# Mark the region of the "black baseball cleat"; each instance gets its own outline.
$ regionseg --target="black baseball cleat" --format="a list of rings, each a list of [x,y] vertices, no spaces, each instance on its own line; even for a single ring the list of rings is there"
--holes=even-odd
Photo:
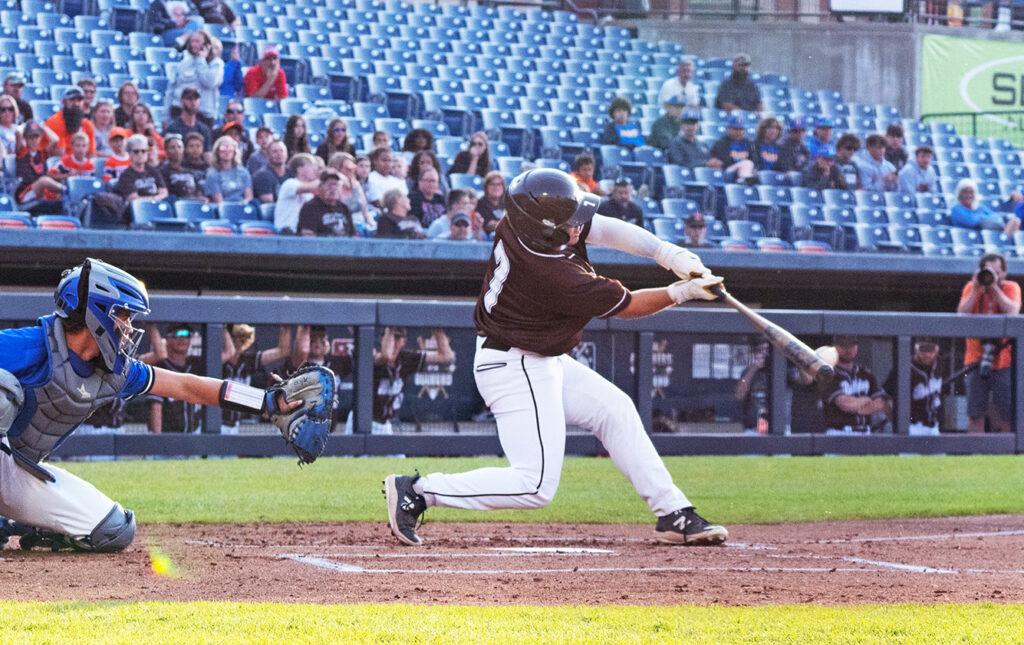
[[[419,478],[419,474],[412,476],[404,476],[391,474],[383,481],[388,513],[389,525],[394,536],[404,544],[414,546],[422,544],[422,540],[416,533],[417,522],[426,510],[426,503],[423,496],[415,492],[413,485]]]
[[[728,532],[724,527],[711,524],[695,512],[694,507],[690,506],[679,510],[665,516],[659,517],[656,527],[656,539],[660,544],[698,546],[718,545],[725,542],[728,536]]]

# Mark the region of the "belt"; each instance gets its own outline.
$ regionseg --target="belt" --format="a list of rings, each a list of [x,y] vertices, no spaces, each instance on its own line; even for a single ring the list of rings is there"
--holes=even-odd
[[[482,344],[483,348],[506,352],[512,348],[510,346],[490,337],[487,337]]]

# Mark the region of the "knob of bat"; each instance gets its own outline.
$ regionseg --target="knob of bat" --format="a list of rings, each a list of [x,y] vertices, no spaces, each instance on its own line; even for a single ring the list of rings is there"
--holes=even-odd
[[[834,378],[835,372],[834,367],[827,364],[820,367],[815,376],[816,381],[819,383],[825,383],[829,382]]]

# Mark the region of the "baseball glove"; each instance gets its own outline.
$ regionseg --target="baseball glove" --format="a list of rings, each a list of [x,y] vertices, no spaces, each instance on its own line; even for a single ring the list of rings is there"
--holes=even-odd
[[[285,380],[275,377],[279,381],[268,389],[267,401],[272,403],[268,408],[270,420],[279,428],[285,440],[298,455],[300,464],[311,463],[323,452],[333,421],[333,413],[337,405],[337,396],[335,374],[329,368],[306,362]],[[302,401],[302,405],[291,411],[282,411],[277,406],[278,393],[282,394],[286,402]]]

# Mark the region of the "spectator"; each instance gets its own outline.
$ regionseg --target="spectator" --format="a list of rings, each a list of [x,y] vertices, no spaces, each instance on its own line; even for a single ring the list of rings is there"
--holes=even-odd
[[[690,248],[709,248],[715,246],[706,240],[706,222],[702,213],[697,212],[684,219],[684,239],[679,242],[682,246]]]
[[[665,105],[671,99],[683,98],[685,107],[699,109],[700,102],[697,85],[693,81],[694,65],[692,61],[686,59],[678,61],[676,75],[666,80],[660,89],[657,99],[658,104]]]
[[[410,208],[410,214],[418,218],[424,228],[429,227],[432,222],[445,214],[445,200],[439,190],[439,175],[432,167],[421,173],[417,184],[409,190]]]
[[[58,154],[63,155],[70,147],[70,137],[75,133],[81,130],[89,137],[89,156],[95,155],[95,136],[92,122],[85,118],[82,107],[83,101],[83,95],[79,87],[71,87],[64,91],[62,99],[62,109],[47,119],[45,125],[58,136]],[[45,141],[40,145],[49,146]]]
[[[475,210],[482,219],[483,232],[490,238],[505,213],[504,197],[506,189],[505,176],[499,171],[492,171],[483,179],[483,193],[476,203]]]
[[[197,184],[202,187],[205,183],[206,174],[209,168],[204,151],[204,140],[203,135],[197,132],[193,132],[184,136],[185,156],[183,166],[193,172],[196,178]]]
[[[472,221],[471,215],[461,212],[453,215],[449,222],[449,230],[445,231],[434,239],[454,241],[475,241],[471,231]]]
[[[176,46],[178,38],[201,27],[203,22],[198,15],[198,10],[191,0],[168,0],[165,4],[164,0],[153,0],[147,12],[149,28],[156,34],[161,36],[166,47]]]
[[[450,189],[446,179],[441,172],[441,164],[436,154],[431,150],[424,150],[416,153],[409,165],[409,175],[407,182],[411,188],[418,181],[420,173],[429,168],[435,169],[439,176],[439,189],[442,195],[446,197]]]
[[[457,174],[469,174],[484,177],[491,169],[491,165],[489,153],[489,143],[487,135],[483,132],[475,132],[470,138],[468,148],[457,153],[448,171],[448,175]]]
[[[178,134],[169,134],[165,141],[166,160],[159,168],[170,197],[177,199],[206,202],[207,198],[201,185],[191,170],[183,166],[184,154],[184,145],[183,138]]]
[[[169,195],[161,172],[147,165],[148,143],[146,137],[140,134],[135,134],[127,139],[126,145],[131,163],[121,174],[116,185],[115,192],[119,195],[128,203],[138,200],[157,202],[164,200]]]
[[[268,163],[268,158],[269,146],[276,140],[272,131],[264,125],[256,130],[256,145],[246,164],[248,169],[255,179],[255,174]]]
[[[281,69],[278,51],[274,45],[266,45],[263,49],[262,56],[259,62],[248,69],[244,77],[245,96],[252,97],[270,99],[278,101],[289,96],[285,71]]]
[[[477,200],[474,191],[455,189],[449,193],[446,206],[445,217],[435,219],[426,230],[427,238],[439,238],[451,230],[451,222],[455,215],[460,213],[468,215],[473,226],[475,237],[482,227],[475,223],[479,216],[474,216],[474,207]]]
[[[211,118],[216,115],[219,108],[219,90],[224,77],[224,62],[215,54],[212,38],[205,30],[197,30],[190,34],[181,60],[167,65],[167,74],[169,83],[166,94],[167,104],[170,108],[172,118],[177,116],[178,106],[183,90],[188,87],[195,88],[200,93],[199,112]]]
[[[576,156],[573,162],[571,170],[571,175],[581,189],[599,196],[606,196],[607,192],[602,189],[594,176],[596,164],[594,157],[585,152]]]
[[[832,146],[832,134],[834,126],[834,121],[826,117],[818,117],[815,122],[812,136],[807,142],[807,146],[810,152],[810,160],[812,163],[821,151]]]
[[[804,137],[806,130],[806,122],[804,117],[791,117],[786,139],[779,145],[779,160],[776,169],[782,172],[802,172],[810,160],[810,151],[804,143]]]
[[[391,175],[392,163],[392,153],[390,149],[384,148],[377,148],[371,152],[369,157],[373,169],[370,173],[367,182],[367,200],[380,209],[380,201],[384,193],[393,189],[398,190],[404,194],[408,194],[408,188],[404,180]]]
[[[407,164],[411,164],[416,154],[422,151],[432,151],[434,148],[434,138],[432,134],[429,130],[421,128],[417,128],[411,130],[407,133],[403,142],[402,152],[400,156]]]
[[[348,197],[343,189],[341,199],[349,210],[356,227],[360,234],[371,232],[376,229],[376,222],[374,210],[369,206],[362,186],[359,182],[356,175],[356,159],[350,154],[342,152],[336,152],[332,156],[328,166],[338,170],[341,174],[349,179],[349,187],[352,195]]]
[[[16,99],[8,95],[4,94],[0,96],[0,154],[5,156],[8,154],[15,154],[18,147],[19,130],[17,126],[19,112]]]
[[[905,165],[898,172],[899,191],[906,194],[927,193],[942,193],[938,180],[937,175],[931,164],[934,154],[933,150],[928,146],[919,146],[915,152],[915,163],[909,163]]]
[[[671,164],[678,165],[691,169],[706,165],[710,156],[710,151],[707,145],[697,140],[697,135],[700,112],[695,109],[685,109],[681,116],[680,133],[670,143],[666,156],[667,161]]]
[[[93,113],[94,132],[96,147],[96,156],[101,157],[108,157],[112,152],[109,140],[111,129],[115,127],[114,118],[114,110],[111,103],[104,101],[99,101],[94,108]]]
[[[63,191],[63,185],[46,174],[45,162],[48,155],[57,151],[56,145],[59,138],[47,126],[36,121],[27,121],[22,130],[23,144],[16,152],[16,175],[19,183],[15,190],[16,200],[19,205],[25,205],[42,200],[49,202],[60,199]]]
[[[308,153],[298,153],[288,161],[289,170],[292,177],[284,181],[279,188],[274,214],[274,225],[279,233],[294,234],[298,232],[298,220],[301,207],[314,196],[314,191],[319,187],[320,164],[318,158]]]
[[[300,236],[335,236],[356,237],[357,233],[350,212],[341,200],[343,186],[351,192],[351,186],[347,177],[343,177],[338,171],[329,168],[322,171],[319,177],[319,184],[314,197],[304,204],[300,209],[298,225]]]
[[[85,77],[77,81],[77,86],[81,89],[83,96],[83,110],[87,119],[93,120],[93,103],[96,97],[97,87],[96,81],[91,78]]]
[[[891,163],[898,173],[908,163],[909,157],[908,153],[904,147],[904,132],[902,126],[898,124],[891,124],[887,126],[885,138],[885,159]]]
[[[356,158],[356,167],[355,172],[358,183],[363,187],[364,192],[368,189],[368,181],[369,175],[372,171],[372,165],[368,156],[361,156]]]
[[[292,114],[286,122],[285,133],[283,139],[290,158],[296,154],[301,153],[311,153],[308,141],[306,123],[302,115]]]
[[[201,355],[189,353],[196,334],[188,323],[173,323],[167,327],[167,333],[165,337],[151,335],[151,343],[163,343],[165,357],[154,364],[158,367],[175,372],[202,375],[206,369]],[[153,433],[193,433],[198,431],[201,423],[201,406],[183,401],[152,396],[148,399],[150,404],[148,430]],[[230,337],[225,328],[225,340],[222,352],[222,362],[234,356]]]
[[[236,99],[227,101],[223,117],[223,125],[211,133],[215,140],[229,134],[235,138],[242,156],[243,164],[246,164],[254,152],[254,146],[246,131],[245,122],[245,110],[242,101]]]
[[[181,91],[181,112],[165,129],[165,134],[176,133],[185,138],[187,151],[187,135],[197,133],[203,136],[203,151],[209,151],[212,144],[212,136],[211,129],[202,121],[198,119],[200,94],[194,87],[188,87]]]
[[[870,370],[854,363],[858,353],[858,341],[854,336],[836,335],[833,340],[838,356],[833,379],[819,385],[819,394],[823,404],[826,435],[871,435],[873,414],[883,413],[891,417],[891,401]]]
[[[707,164],[710,168],[723,170],[727,182],[740,182],[752,185],[757,183],[757,177],[753,160],[754,156],[754,150],[752,142],[746,138],[746,131],[744,118],[737,114],[729,116],[727,124],[726,135],[717,141],[711,149],[710,158]]]
[[[138,89],[134,82],[129,81],[121,85],[118,91],[117,97],[119,105],[114,112],[115,124],[120,127],[129,128],[131,123],[132,113],[132,109],[135,104],[139,102],[139,96]]]
[[[291,351],[291,329],[284,325],[280,325],[278,343],[276,347],[266,350],[258,350],[255,342],[255,328],[246,324],[231,324],[226,327],[230,333],[231,341],[229,345],[233,350],[230,357],[222,362],[222,377],[228,380],[254,386],[258,380],[262,378],[264,370],[289,356]],[[222,421],[221,434],[237,435],[239,423],[246,414],[222,409]]]
[[[826,189],[836,189],[847,190],[845,179],[835,164],[835,147],[830,146],[817,148],[817,154],[813,162],[802,173],[802,183],[804,187],[815,189],[820,191]]]
[[[350,397],[353,386],[351,379],[354,369],[354,357],[345,344],[333,349],[331,340],[327,335],[327,328],[323,325],[298,325],[292,352],[284,368],[286,375],[294,372],[300,364],[310,363],[327,367],[334,372],[339,399],[350,398],[340,394],[343,390],[347,390]],[[342,419],[350,412],[351,402],[344,403],[340,402],[334,413],[335,419]],[[341,383],[345,379],[349,380],[345,383]]]
[[[685,98],[681,95],[670,97],[663,103],[666,113],[657,119],[652,125],[650,134],[647,140],[647,145],[663,150],[667,149],[672,139],[678,135],[681,124],[681,118],[685,105]]]
[[[951,214],[951,225],[959,227],[980,230],[984,229],[1001,231],[1011,236],[1020,229],[1020,219],[1014,215],[1004,215],[992,212],[987,206],[979,202],[977,184],[971,179],[966,178],[960,180],[956,187],[957,204],[952,207]]]
[[[639,124],[634,121],[630,121],[632,106],[628,99],[618,96],[612,100],[608,110],[610,120],[606,123],[599,140],[601,144],[622,146],[632,150],[634,147],[644,145],[644,141]]]
[[[836,155],[835,165],[843,176],[846,182],[848,189],[860,189],[859,174],[857,166],[853,158],[855,153],[860,149],[860,139],[854,133],[845,133],[839,139],[836,146],[837,150]]]
[[[877,134],[867,136],[866,143],[867,155],[861,155],[855,160],[859,171],[860,183],[863,189],[875,192],[895,191],[898,187],[898,179],[894,166],[884,158],[885,146],[885,138]]]
[[[3,83],[3,94],[13,97],[17,104],[18,110],[18,124],[22,124],[34,118],[33,112],[29,103],[21,98],[21,93],[26,80],[23,72],[15,71],[7,74]]]
[[[355,149],[348,137],[348,130],[346,122],[340,118],[336,118],[331,120],[328,124],[323,142],[316,148],[316,155],[322,159],[325,164],[329,163],[331,156],[337,152],[344,152],[354,156],[355,154]]]
[[[1011,432],[1013,358],[1009,338],[989,339],[967,338],[964,365],[978,365],[965,378],[970,433],[982,433],[985,429],[985,421],[990,405],[995,409],[993,428],[999,432]],[[1014,316],[1021,312],[1021,291],[1019,283],[1006,279],[1007,269],[1005,256],[995,253],[987,253],[979,259],[978,268],[963,289],[957,309],[957,314],[1000,314]]]
[[[377,220],[377,228],[374,237],[387,238],[426,239],[426,235],[418,218],[410,214],[410,199],[399,189],[389,189],[381,197],[381,214]]]
[[[253,198],[253,190],[252,179],[245,167],[241,163],[241,155],[235,140],[228,136],[222,136],[213,146],[211,167],[207,173],[205,189],[210,201],[215,203],[226,202],[250,202]]]
[[[289,177],[287,161],[288,157],[286,148],[282,141],[273,141],[269,148],[269,162],[253,176],[253,189],[256,197],[260,203],[272,203],[276,201],[280,187]]]
[[[152,139],[148,139],[147,154],[147,164],[153,168],[158,168],[161,162],[162,152],[157,147],[155,143]]]
[[[229,55],[225,60],[223,56],[223,44],[218,39],[214,39],[214,54],[224,60],[223,79],[219,92],[222,97],[239,98],[244,95],[244,79],[240,57],[240,43],[233,43]]]
[[[104,181],[116,182],[120,177],[123,171],[131,165],[131,160],[126,148],[128,138],[132,136],[132,132],[127,129],[116,126],[111,128],[108,140],[111,147],[111,152],[106,159],[104,166]]]
[[[768,434],[770,414],[769,407],[770,387],[767,361],[770,355],[768,342],[759,340],[752,350],[751,359],[738,380],[734,393],[734,399],[742,404],[742,418],[743,428],[746,433]]]
[[[88,137],[82,132],[78,132],[71,136],[70,150],[50,172],[51,176],[64,183],[67,178],[73,176],[95,176],[95,167],[88,155]]]
[[[134,133],[143,135],[156,146],[160,158],[164,158],[164,142],[163,138],[157,131],[150,109],[144,103],[138,103],[133,107],[132,114],[132,121],[129,129]]]
[[[716,108],[731,112],[737,110],[762,112],[763,107],[759,90],[750,77],[751,60],[749,55],[741,53],[736,56],[733,61],[731,75],[721,82],[714,104]]]
[[[780,152],[779,144],[782,133],[782,124],[777,118],[769,117],[762,120],[759,124],[755,138],[754,145],[755,154],[754,159],[756,170],[767,170],[772,171],[779,170]]]
[[[615,182],[609,196],[602,200],[598,208],[597,213],[632,223],[643,228],[643,211],[631,199],[633,189],[630,180],[623,178],[619,178]]]
[[[926,337],[917,339],[913,347],[910,370],[910,397],[909,434],[913,436],[936,436],[940,434],[939,423],[939,415],[942,399],[943,376],[941,367],[937,360],[939,347],[935,339]],[[893,399],[896,395],[898,373],[893,369],[890,373],[883,387]]]
[[[222,0],[199,0],[198,5],[198,11],[206,24],[217,24],[235,26],[239,26],[241,23],[228,5]]]
[[[371,140],[372,144],[372,149],[386,148],[390,150],[394,151],[395,147],[395,141],[388,132],[378,130],[373,132]]]
[[[392,153],[391,160],[391,176],[400,179],[406,183],[406,189],[409,190],[408,177],[408,165],[400,154],[396,154]]]

